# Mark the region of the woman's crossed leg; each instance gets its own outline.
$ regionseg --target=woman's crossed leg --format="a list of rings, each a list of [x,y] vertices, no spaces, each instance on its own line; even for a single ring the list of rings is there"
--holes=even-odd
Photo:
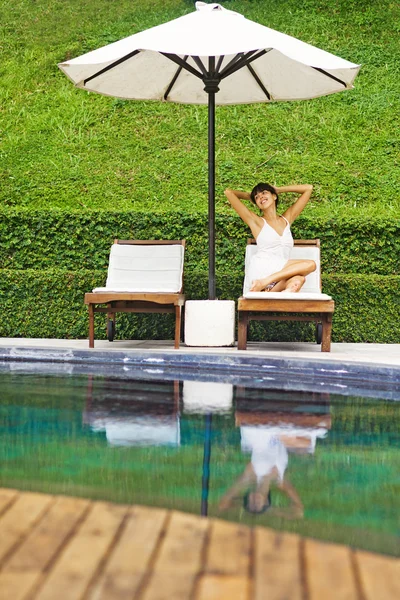
[[[312,260],[297,260],[293,259],[288,261],[281,271],[275,273],[265,278],[253,281],[250,291],[280,291],[299,292],[304,284],[306,276],[316,270],[316,263]]]

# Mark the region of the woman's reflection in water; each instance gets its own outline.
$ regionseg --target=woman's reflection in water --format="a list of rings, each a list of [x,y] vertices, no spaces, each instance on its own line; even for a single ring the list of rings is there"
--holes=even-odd
[[[245,452],[251,451],[251,459],[243,473],[223,496],[219,504],[220,510],[225,510],[232,506],[235,500],[239,499],[243,501],[244,508],[249,512],[255,514],[261,514],[267,511],[269,516],[276,516],[290,519],[303,517],[304,513],[303,504],[296,489],[287,476],[286,472],[288,465],[289,450],[300,453],[313,453],[317,437],[324,437],[327,431],[325,428],[308,429],[291,431],[277,426],[241,426],[241,448]],[[289,501],[289,505],[285,507],[271,506],[271,489],[281,491]]]

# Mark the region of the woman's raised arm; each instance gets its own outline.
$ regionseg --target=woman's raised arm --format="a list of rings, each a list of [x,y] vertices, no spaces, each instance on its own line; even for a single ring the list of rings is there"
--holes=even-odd
[[[306,184],[302,185],[292,185],[279,187],[275,187],[278,194],[281,193],[291,192],[300,194],[300,196],[295,203],[290,206],[285,212],[283,216],[291,223],[298,217],[305,207],[309,201],[312,193],[313,187],[311,184]]]
[[[224,193],[233,209],[235,210],[242,219],[253,231],[253,227],[258,225],[259,217],[245,206],[241,201],[241,199],[246,200],[250,200],[250,195],[248,192],[244,192],[228,189],[226,189]]]

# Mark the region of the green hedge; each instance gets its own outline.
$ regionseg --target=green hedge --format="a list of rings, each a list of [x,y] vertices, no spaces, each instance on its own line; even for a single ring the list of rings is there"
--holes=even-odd
[[[114,238],[127,239],[187,239],[186,268],[207,270],[208,260],[208,234],[207,215],[200,213],[158,212],[120,212],[92,211],[76,212],[54,211],[31,211],[6,209],[0,212],[0,268],[13,269],[50,269],[55,268],[75,271],[82,268],[91,270],[106,268],[110,246]],[[395,275],[400,273],[400,223],[392,219],[368,220],[343,219],[325,220],[302,215],[293,226],[294,236],[298,238],[321,238],[322,256],[322,271],[327,274],[340,272],[366,274]],[[236,215],[219,213],[216,218],[216,263],[219,270],[227,272],[243,269],[245,245],[250,232]]]
[[[54,269],[42,271],[28,270],[2,270],[0,280],[0,300],[2,319],[0,325],[0,337],[87,338],[87,309],[83,303],[84,293],[99,285],[103,285],[106,277],[105,271],[93,271],[83,270],[72,272]],[[336,303],[333,328],[333,341],[344,342],[400,343],[399,298],[400,276],[356,275],[338,275],[328,274],[323,277],[324,291],[332,295]],[[117,325],[117,339],[173,339],[173,318],[169,315],[119,315]],[[297,323],[255,323],[251,323],[250,340],[313,341],[313,325]],[[217,294],[220,299],[236,299],[241,293],[242,275],[239,269],[233,275],[217,272]],[[207,297],[207,273],[203,271],[187,270],[185,274],[185,291],[187,299],[201,299]],[[105,339],[105,320],[103,315],[96,315],[96,339]]]

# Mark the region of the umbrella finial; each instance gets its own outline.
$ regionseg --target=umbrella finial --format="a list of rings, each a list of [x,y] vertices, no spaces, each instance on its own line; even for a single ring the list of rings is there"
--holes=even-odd
[[[215,3],[209,4],[204,2],[198,1],[195,4],[196,10],[210,10],[208,11],[215,10],[223,10],[223,7],[220,5]]]

